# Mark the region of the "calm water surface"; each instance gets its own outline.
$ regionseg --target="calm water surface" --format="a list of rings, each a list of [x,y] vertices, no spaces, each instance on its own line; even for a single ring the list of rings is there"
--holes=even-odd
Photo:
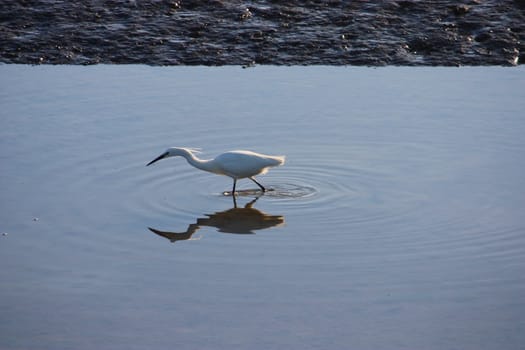
[[[42,67],[0,65],[0,190],[0,348],[5,349],[346,349],[521,349],[525,341],[525,156],[525,70],[523,68],[357,68],[295,67],[155,68],[139,66]],[[231,179],[197,171],[180,158],[172,158],[148,167],[144,165],[170,146],[201,147],[203,159],[234,148],[288,156],[286,165],[258,178],[272,190],[261,196],[251,181],[239,181],[237,207],[223,192],[231,189]]]

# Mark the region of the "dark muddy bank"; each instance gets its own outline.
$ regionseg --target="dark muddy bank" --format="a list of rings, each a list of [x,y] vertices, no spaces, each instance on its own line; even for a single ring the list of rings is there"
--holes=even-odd
[[[182,0],[138,1],[109,0],[105,1],[69,1],[3,0],[0,9],[0,61],[6,63],[51,64],[93,64],[97,63],[167,65],[248,65],[256,64],[297,65],[323,64],[328,65],[514,65],[523,63],[525,48],[525,1],[373,1],[256,1],[186,1]]]

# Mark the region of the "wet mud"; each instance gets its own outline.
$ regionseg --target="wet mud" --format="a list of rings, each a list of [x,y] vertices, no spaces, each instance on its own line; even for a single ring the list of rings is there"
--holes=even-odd
[[[99,64],[198,65],[239,65],[248,66],[260,64],[285,65],[366,65],[371,66],[394,65],[514,65],[524,63],[525,41],[525,1],[472,0],[468,1],[296,1],[205,1],[171,0],[147,1],[132,0],[82,1],[3,0],[0,7],[0,62],[38,64]]]

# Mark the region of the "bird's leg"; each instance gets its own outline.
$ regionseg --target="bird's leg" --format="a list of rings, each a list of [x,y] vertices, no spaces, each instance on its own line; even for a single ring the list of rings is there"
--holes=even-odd
[[[236,183],[236,179],[234,177],[233,182],[232,196],[235,196]]]
[[[266,192],[266,190],[264,186],[263,186],[252,177],[249,178],[261,188],[262,192]]]

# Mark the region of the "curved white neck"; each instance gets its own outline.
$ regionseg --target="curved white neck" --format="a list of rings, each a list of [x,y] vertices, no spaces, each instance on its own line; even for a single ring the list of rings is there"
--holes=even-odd
[[[199,169],[206,171],[215,173],[216,171],[216,167],[213,161],[214,160],[205,160],[201,159],[194,155],[191,151],[187,150],[183,149],[185,150],[180,150],[182,151],[180,155],[184,157],[188,162],[191,165]]]

